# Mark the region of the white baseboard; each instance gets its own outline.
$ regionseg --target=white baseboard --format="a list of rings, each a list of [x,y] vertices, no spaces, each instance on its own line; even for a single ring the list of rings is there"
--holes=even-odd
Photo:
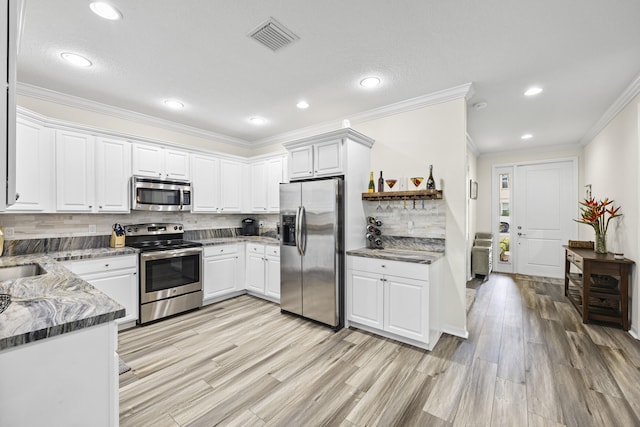
[[[460,328],[444,324],[446,325],[442,325],[442,329],[443,333],[444,333],[466,339],[470,336],[468,330]]]

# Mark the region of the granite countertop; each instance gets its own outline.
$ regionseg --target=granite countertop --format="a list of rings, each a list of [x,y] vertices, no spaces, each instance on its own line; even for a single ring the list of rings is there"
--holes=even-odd
[[[358,248],[360,249],[350,250],[345,253],[348,255],[369,258],[382,259],[405,262],[424,264],[430,264],[445,256],[444,252],[425,251],[421,250],[397,249],[392,248],[384,249],[380,249]]]
[[[137,255],[140,250],[128,247],[116,248],[105,247],[107,248],[101,248],[79,249],[47,253],[46,255],[58,261],[62,261],[79,260],[95,258],[109,257],[127,255]]]
[[[259,243],[269,245],[279,245],[281,241],[273,237],[261,236],[237,236],[235,237],[221,237],[206,239],[196,240],[195,238],[190,240],[201,243],[205,246],[210,246],[243,242],[248,242]]]
[[[50,255],[35,254],[0,258],[0,267],[29,264],[38,264],[47,272],[41,275],[4,281],[0,282],[0,293],[11,294],[12,301],[5,311],[0,314],[0,351],[13,347],[121,318],[126,314],[124,308],[88,283],[72,273]],[[123,254],[119,252],[103,251],[103,256]]]

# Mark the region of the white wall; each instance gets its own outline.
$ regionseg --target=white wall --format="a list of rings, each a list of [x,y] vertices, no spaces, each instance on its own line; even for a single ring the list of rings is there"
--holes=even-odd
[[[468,220],[467,260],[467,279],[471,279],[471,250],[477,229],[478,201],[477,199],[470,199],[470,189],[468,184],[467,186]],[[478,158],[468,145],[467,154],[467,163],[468,177],[467,181],[472,180],[478,182]]]
[[[386,177],[390,178],[397,177],[428,176],[428,164],[434,164],[434,177],[438,189],[443,189],[446,208],[446,244],[442,283],[440,283],[443,324],[445,332],[461,336],[467,336],[465,304],[466,298],[466,246],[467,184],[466,105],[464,98],[451,101],[362,123],[352,126],[358,131],[376,140],[371,157],[371,169],[375,171],[383,170]]]
[[[584,149],[584,184],[592,184],[592,195],[598,199],[608,198],[615,200],[615,206],[621,206],[622,215],[617,228],[612,221],[607,237],[608,250],[612,251],[617,245],[627,258],[640,263],[640,239],[638,221],[640,210],[639,184],[640,180],[638,169],[640,162],[640,129],[640,96],[636,96]],[[631,304],[630,308],[632,315],[631,332],[636,338],[640,338],[640,293],[638,287],[637,263],[633,271],[631,286]],[[580,237],[584,240],[593,240],[593,230],[587,225],[580,227]]]

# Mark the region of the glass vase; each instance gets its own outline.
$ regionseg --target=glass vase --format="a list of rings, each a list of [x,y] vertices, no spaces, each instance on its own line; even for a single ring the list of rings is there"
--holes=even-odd
[[[598,232],[596,232],[595,235],[595,240],[594,249],[595,253],[602,254],[606,254],[607,252],[606,241],[606,234]]]

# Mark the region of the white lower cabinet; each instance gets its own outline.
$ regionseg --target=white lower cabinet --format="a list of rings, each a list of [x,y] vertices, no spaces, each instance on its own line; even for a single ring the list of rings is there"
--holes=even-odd
[[[247,291],[260,296],[264,296],[271,300],[279,301],[280,297],[280,250],[279,246],[268,245],[253,243],[247,243],[246,250],[246,287]]]
[[[93,259],[62,262],[66,267],[96,288],[117,302],[125,308],[125,317],[115,320],[120,329],[135,326],[138,316],[139,305],[138,296],[137,255],[123,255],[125,256],[108,257]]]
[[[227,245],[218,245],[205,247],[203,257],[203,303],[207,304],[213,302],[235,295],[244,290],[243,276],[244,264],[242,258],[242,252],[238,247],[243,245],[233,244]]]
[[[114,322],[107,322],[3,350],[0,354],[0,377],[2,381],[0,388],[0,426],[74,426],[115,427],[119,426],[119,396],[118,379],[117,328]],[[38,402],[36,409],[33,402]]]
[[[430,265],[351,256],[347,256],[347,325],[358,327],[414,345],[431,350],[441,334],[433,321],[435,312],[435,295],[432,291],[430,281]]]

